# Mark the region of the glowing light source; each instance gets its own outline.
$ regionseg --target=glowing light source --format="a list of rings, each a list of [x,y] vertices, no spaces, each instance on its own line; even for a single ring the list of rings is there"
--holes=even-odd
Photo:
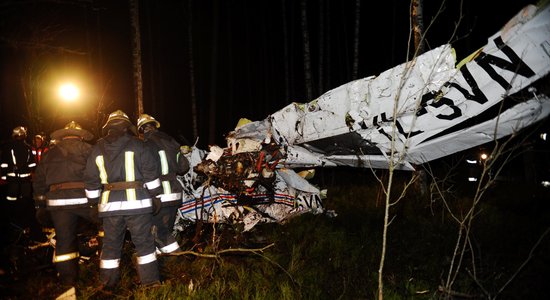
[[[488,157],[489,156],[485,153],[482,153],[480,156],[481,160],[486,160]]]
[[[80,92],[77,86],[71,83],[65,83],[60,86],[59,90],[59,94],[64,101],[68,102],[72,102],[79,98],[80,94]]]

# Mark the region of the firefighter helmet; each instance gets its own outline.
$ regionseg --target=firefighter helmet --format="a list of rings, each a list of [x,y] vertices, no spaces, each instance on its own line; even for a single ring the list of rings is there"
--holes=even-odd
[[[65,137],[70,136],[76,136],[80,137],[84,140],[88,141],[93,139],[93,137],[94,137],[92,133],[82,128],[77,122],[73,121],[70,121],[64,128],[54,131],[50,136],[52,140],[59,140]]]
[[[42,133],[38,133],[40,134],[35,134],[33,138],[32,145],[35,147],[41,147],[45,144],[46,138],[45,140],[45,135]]]
[[[135,127],[130,120],[127,114],[125,113],[121,110],[116,110],[110,114],[106,122],[102,128],[102,133],[103,135],[107,135],[109,129],[114,128],[128,128],[132,131],[131,132],[137,135],[136,129]]]
[[[43,142],[45,141],[45,137],[44,134],[38,134],[34,135],[34,137],[35,141],[37,139],[41,140]]]
[[[25,139],[27,136],[27,130],[26,128],[22,126],[17,126],[19,127],[15,127],[12,132],[12,137],[16,139]]]
[[[147,114],[141,114],[138,119],[137,122],[137,127],[138,131],[142,132],[143,130],[143,126],[147,124],[154,123],[155,127],[158,128],[160,127],[160,123],[153,117]]]

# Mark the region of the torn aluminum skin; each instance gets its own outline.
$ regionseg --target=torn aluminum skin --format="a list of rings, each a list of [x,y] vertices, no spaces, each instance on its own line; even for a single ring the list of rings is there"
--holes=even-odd
[[[510,101],[509,97],[527,89],[538,80],[548,75],[550,68],[550,5],[541,8],[531,5],[523,9],[498,32],[488,39],[488,43],[456,66],[455,56],[451,45],[443,45],[378,75],[356,80],[329,91],[312,101],[304,104],[293,103],[274,113],[264,120],[247,124],[235,130],[229,137],[234,141],[249,138],[259,140],[270,139],[286,148],[287,154],[284,166],[288,168],[305,167],[326,167],[347,166],[385,169],[391,167],[396,169],[413,170],[415,164],[422,164],[511,134],[547,117],[550,112],[549,96],[532,89],[528,98],[520,102]]]
[[[306,168],[346,166],[383,169],[414,170],[414,166],[483,144],[514,133],[550,115],[550,97],[535,88],[536,83],[550,73],[550,5],[541,8],[531,5],[523,9],[498,32],[489,38],[487,44],[457,64],[451,45],[443,45],[380,74],[353,81],[329,91],[309,103],[292,103],[262,120],[241,125],[227,135],[227,148],[213,147],[209,153],[195,149],[189,157],[194,171],[181,179],[187,191],[180,211],[180,220],[243,223],[246,231],[261,222],[281,222],[292,216],[308,212],[318,213],[325,212],[321,200],[325,193],[294,172],[294,168]]]
[[[316,214],[326,212],[322,205],[322,199],[326,196],[325,191],[321,191],[291,169],[281,168],[273,169],[272,174],[264,174],[269,180],[269,185],[255,185],[260,179],[251,179],[255,174],[257,160],[254,160],[254,169],[244,172],[241,177],[235,167],[222,173],[217,166],[222,164],[222,156],[215,162],[210,159],[205,151],[192,147],[191,153],[186,154],[191,167],[188,173],[178,178],[184,187],[183,196],[183,203],[180,207],[175,229],[181,231],[185,230],[185,225],[200,220],[209,223],[243,223],[243,231],[251,230],[258,223],[276,222],[280,223],[304,213],[312,213]],[[242,159],[231,160],[236,156],[225,156],[233,162],[242,163]],[[205,164],[209,165],[208,169],[197,168]],[[266,170],[265,163],[260,171]],[[246,180],[253,181],[249,186]],[[228,180],[235,184],[227,185]]]

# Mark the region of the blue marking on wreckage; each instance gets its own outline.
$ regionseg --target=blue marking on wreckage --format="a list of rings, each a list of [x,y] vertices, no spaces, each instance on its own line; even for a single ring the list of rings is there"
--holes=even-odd
[[[218,203],[223,202],[229,202],[234,204],[238,203],[235,195],[227,193],[223,194],[215,194],[214,196],[206,195],[201,198],[188,198],[183,200],[182,205],[179,209],[181,214],[185,214],[196,211],[196,210],[208,208]]]
[[[217,204],[222,202],[226,202],[228,206],[233,206],[238,205],[238,201],[236,195],[228,193],[223,194],[207,195],[201,198],[188,198],[183,200],[182,205],[179,209],[180,213],[183,214],[193,213],[198,210],[207,209]],[[296,199],[294,196],[286,194],[273,194],[273,201],[278,204],[282,204],[293,207],[296,206]],[[261,194],[252,194],[250,195],[253,199],[262,200],[270,199],[270,195],[263,193]],[[261,202],[258,204],[266,204]]]

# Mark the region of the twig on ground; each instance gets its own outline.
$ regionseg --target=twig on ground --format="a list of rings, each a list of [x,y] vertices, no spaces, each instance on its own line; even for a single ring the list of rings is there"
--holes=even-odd
[[[175,253],[170,253],[164,255],[168,256],[174,256],[191,255],[199,257],[210,258],[217,258],[222,254],[240,252],[251,252],[257,254],[260,252],[262,252],[271,247],[275,245],[273,243],[261,248],[251,248],[253,249],[245,248],[237,248],[225,249],[217,251],[213,253],[203,253],[190,250],[183,251]]]

